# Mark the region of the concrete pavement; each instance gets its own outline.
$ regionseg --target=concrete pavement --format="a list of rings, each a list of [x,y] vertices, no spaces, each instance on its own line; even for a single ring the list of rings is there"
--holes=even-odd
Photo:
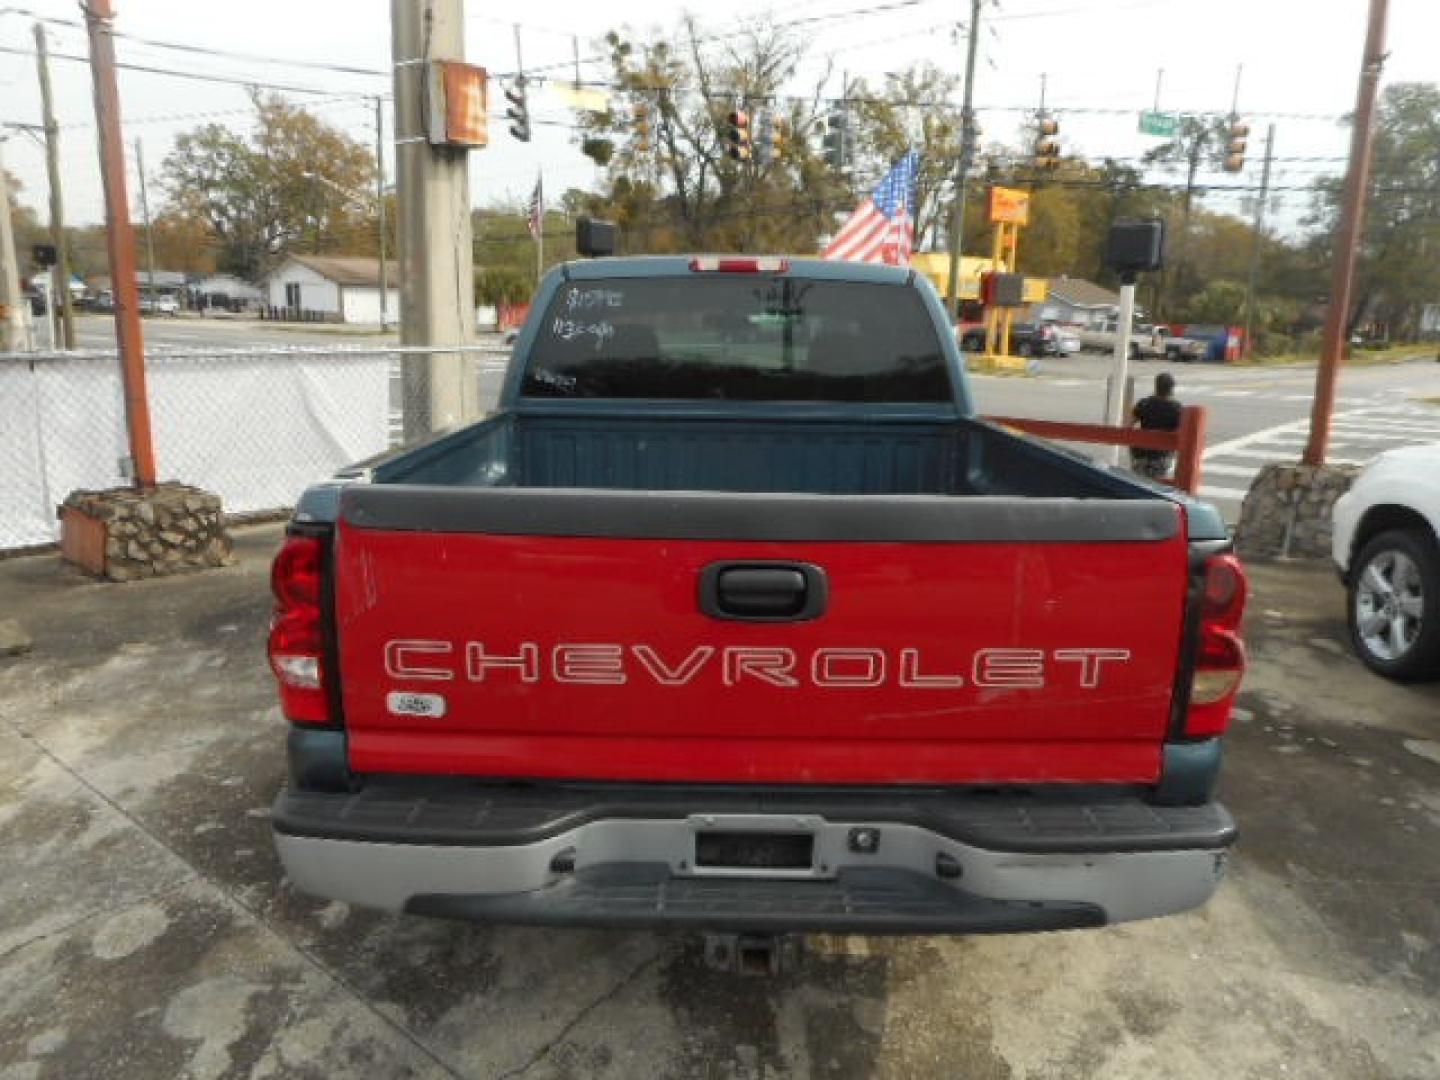
[[[804,969],[777,981],[729,979],[710,972],[688,936],[476,927],[378,915],[297,895],[278,875],[265,815],[283,776],[283,735],[261,649],[269,607],[264,574],[280,530],[263,526],[239,532],[237,568],[114,587],[87,582],[48,556],[0,561],[0,597],[34,640],[32,652],[0,663],[0,1079],[288,1077],[363,1078],[908,1077],[1434,1078],[1440,1063],[1440,688],[1390,685],[1360,668],[1343,642],[1340,590],[1325,567],[1256,566],[1249,633],[1254,662],[1230,738],[1223,793],[1244,835],[1228,881],[1207,909],[1181,917],[1096,931],[1003,938],[817,939]]]

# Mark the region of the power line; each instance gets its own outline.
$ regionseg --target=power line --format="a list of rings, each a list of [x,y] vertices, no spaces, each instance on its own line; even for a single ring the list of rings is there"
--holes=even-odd
[[[838,19],[863,18],[932,3],[937,0],[889,0],[889,2],[830,13],[825,13],[734,30],[696,35],[694,39],[696,44],[708,44],[744,36],[762,29],[779,30],[831,21]],[[551,71],[570,69],[576,67],[576,61],[572,59],[533,67],[526,70],[526,77]],[[610,60],[610,53],[593,55],[578,62],[583,66],[603,63]],[[496,78],[508,78],[514,76],[515,72],[495,73]]]
[[[262,54],[227,50],[187,43],[146,38],[112,29],[112,37],[153,48],[192,54],[263,63],[279,66],[357,75],[389,78],[391,74],[388,70],[352,66],[319,61],[280,58]],[[0,11],[0,15],[16,15],[29,18],[48,25],[84,30],[86,25],[82,21],[39,15],[27,9],[11,7]]]
[[[289,93],[335,96],[341,93],[334,87],[321,88],[269,82],[263,80],[179,70],[126,62],[117,62],[116,67],[123,70],[181,78],[196,81],[257,88]],[[89,64],[89,57],[68,53],[50,52],[51,59]],[[9,46],[0,46],[0,53],[34,58],[34,50]],[[357,97],[373,97],[373,94],[356,91],[350,95]]]

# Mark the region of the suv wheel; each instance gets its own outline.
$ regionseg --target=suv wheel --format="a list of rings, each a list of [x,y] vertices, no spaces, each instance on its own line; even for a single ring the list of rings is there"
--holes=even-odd
[[[1351,639],[1359,657],[1372,670],[1388,678],[1405,681],[1440,678],[1440,551],[1433,537],[1418,529],[1386,531],[1368,540],[1355,560],[1348,590],[1348,622]]]

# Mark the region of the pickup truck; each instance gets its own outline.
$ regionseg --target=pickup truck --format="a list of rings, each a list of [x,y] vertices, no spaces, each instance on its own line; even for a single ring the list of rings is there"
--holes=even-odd
[[[1210,506],[978,419],[954,337],[934,288],[908,268],[740,256],[599,259],[550,271],[515,346],[496,414],[306,490],[272,569],[276,608],[268,652],[288,730],[289,781],[273,806],[273,833],[287,876],[300,891],[390,911],[500,923],[686,927],[722,934],[1002,932],[1086,927],[1183,911],[1207,901],[1222,875],[1236,826],[1212,794],[1245,655],[1238,634],[1247,585],[1220,518]]]
[[[1175,336],[1169,328],[1164,326],[1138,325],[1132,333],[1129,344],[1129,360],[1134,361],[1152,359],[1180,362],[1199,362],[1206,358],[1208,342]],[[1115,349],[1118,332],[1113,325],[1104,328],[1090,329],[1081,328],[1075,331],[1084,350],[1108,353]]]

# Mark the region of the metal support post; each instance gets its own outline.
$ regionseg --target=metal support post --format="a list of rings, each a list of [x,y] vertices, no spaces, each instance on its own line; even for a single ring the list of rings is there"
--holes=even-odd
[[[1127,383],[1131,329],[1134,315],[1136,283],[1134,274],[1127,274],[1123,277],[1119,295],[1120,299],[1117,331],[1112,363],[1112,372],[1107,384],[1106,423],[1113,427],[1127,426],[1124,411],[1124,389]],[[1110,464],[1115,465],[1121,464],[1121,448],[1117,445],[1110,448]]]
[[[386,330],[388,323],[388,307],[387,226],[385,202],[386,175],[385,171],[383,101],[382,96],[376,95],[374,99],[376,135],[376,189],[378,224],[379,282],[380,295],[379,300],[381,331]]]

